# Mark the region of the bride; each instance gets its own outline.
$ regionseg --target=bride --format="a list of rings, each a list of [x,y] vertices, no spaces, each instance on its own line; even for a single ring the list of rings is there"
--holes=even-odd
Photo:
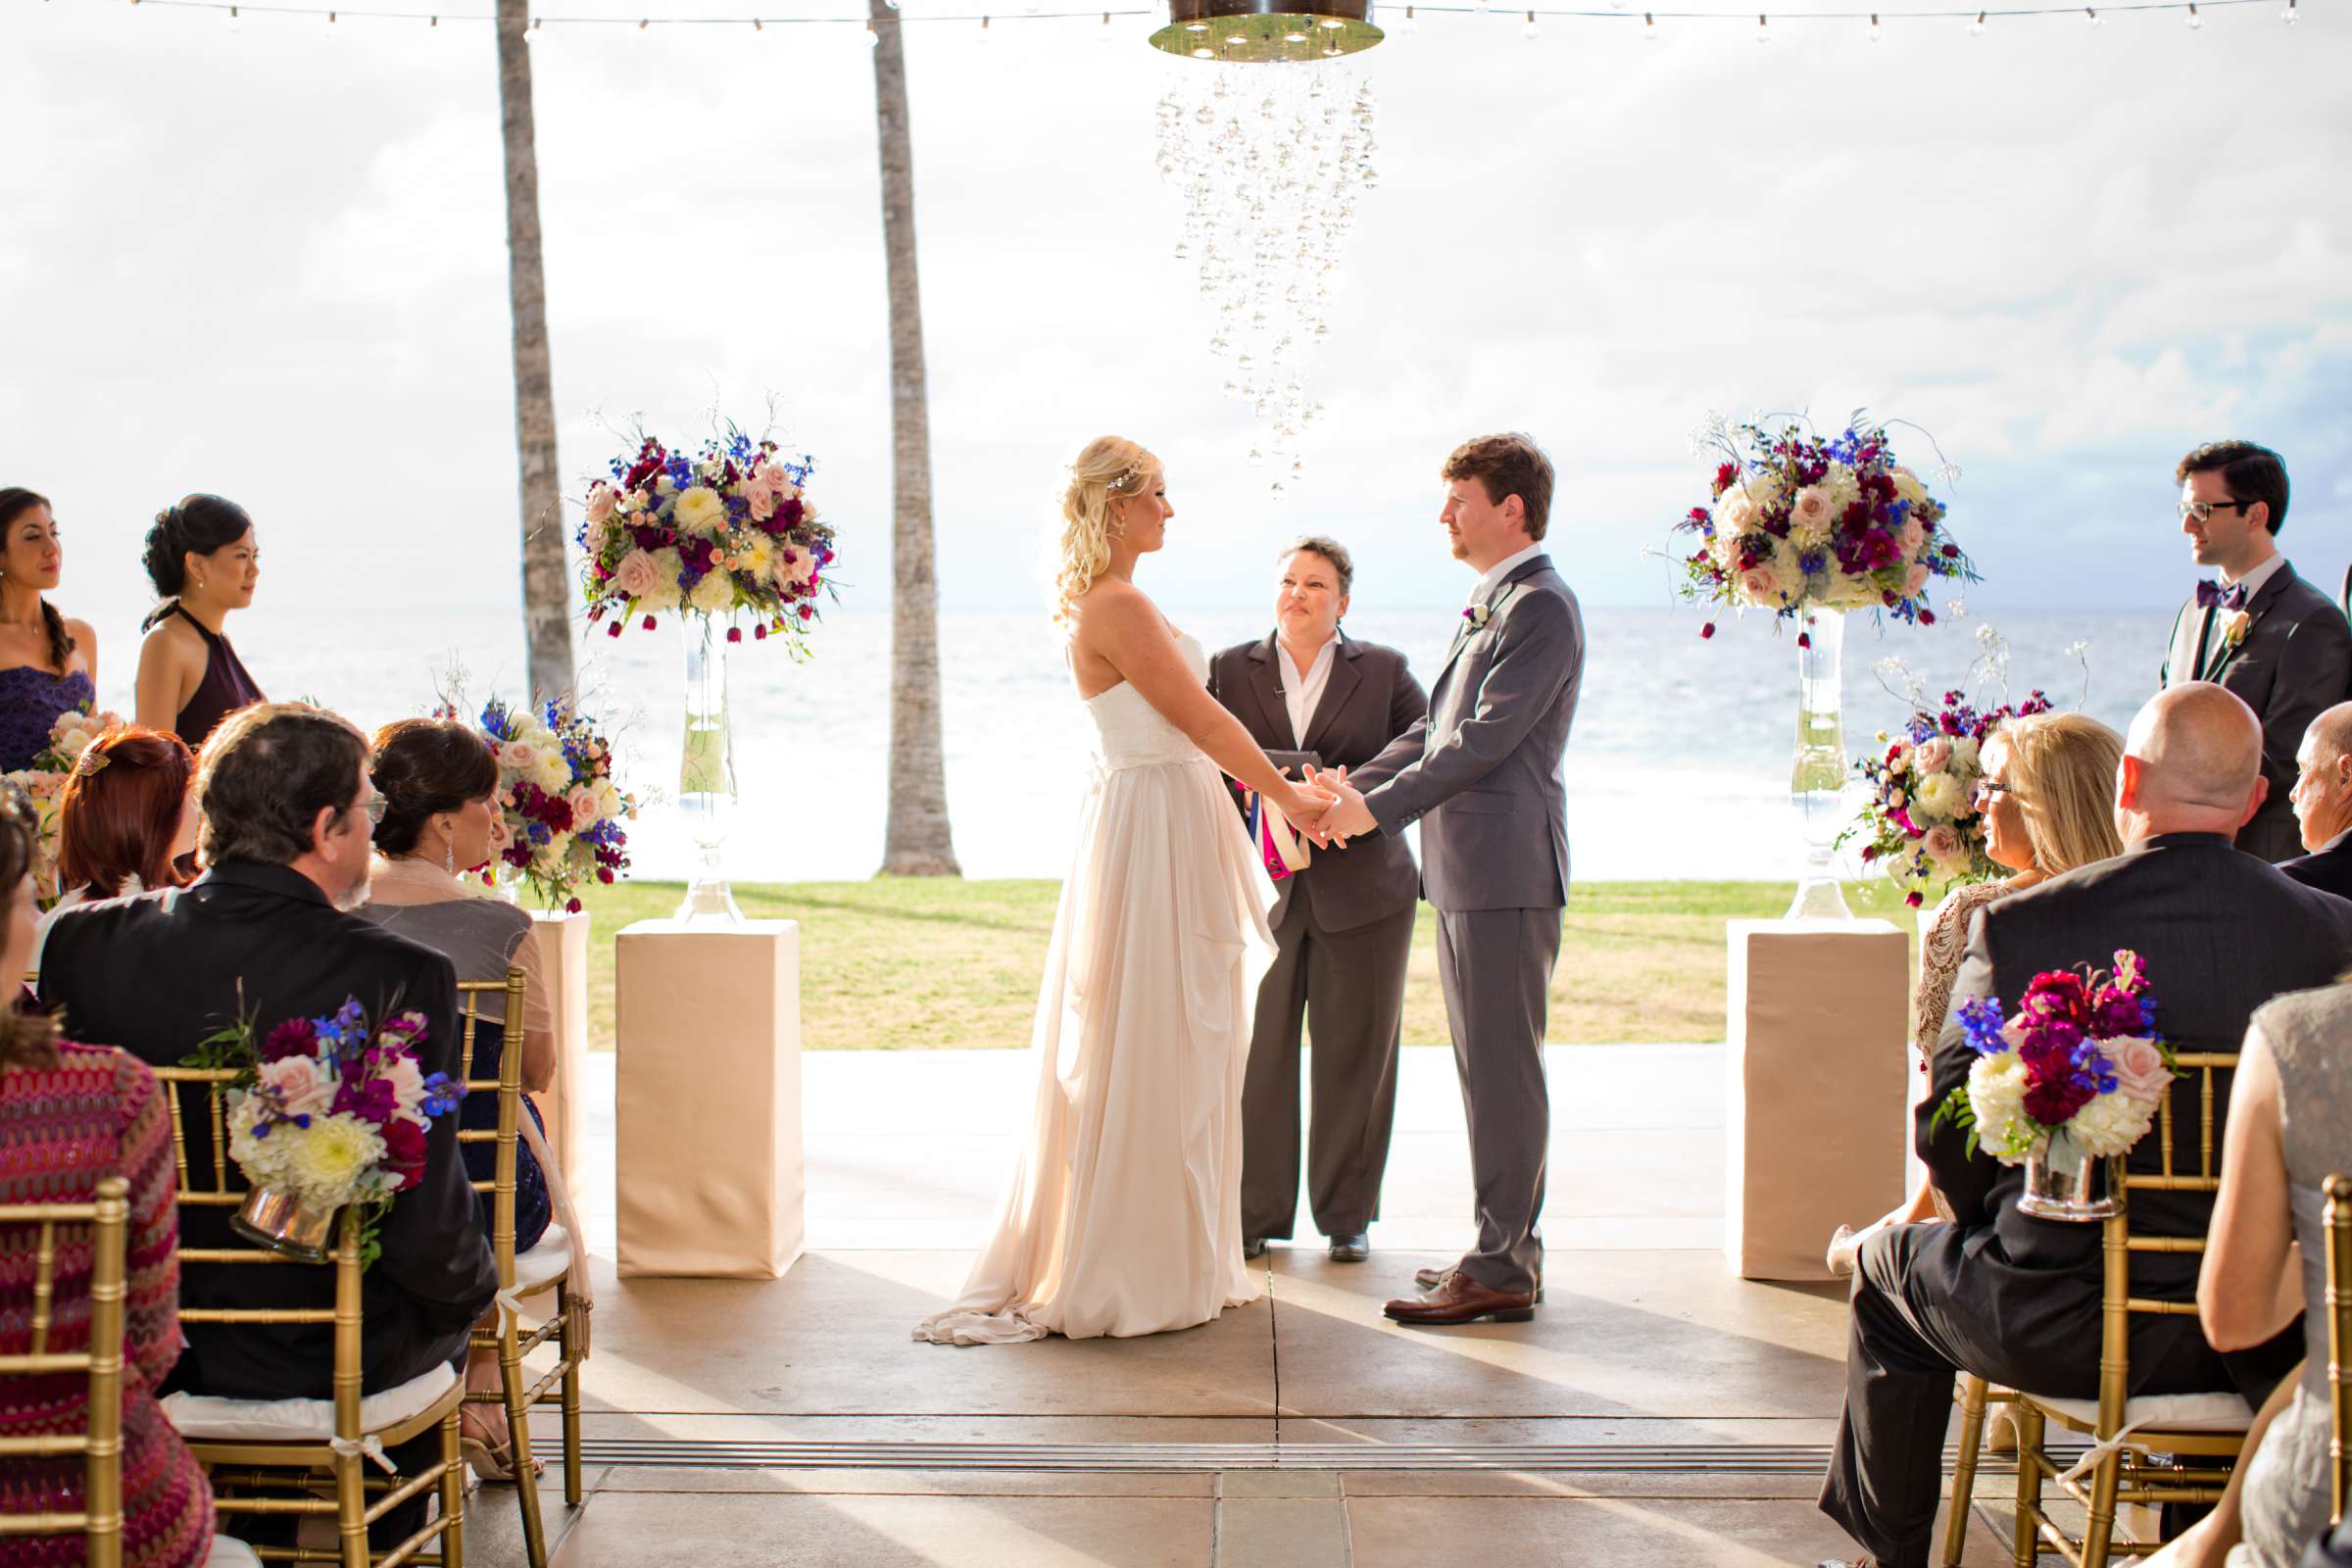
[[[1242,1148],[1240,1102],[1256,985],[1273,952],[1265,916],[1274,893],[1219,769],[1251,788],[1295,823],[1317,816],[1330,796],[1281,778],[1244,728],[1205,692],[1207,659],[1200,642],[1172,628],[1132,579],[1140,557],[1162,548],[1172,514],[1159,460],[1131,441],[1105,435],[1078,455],[1064,495],[1054,589],[1076,691],[1098,730],[1097,763],[1081,808],[1074,859],[1061,893],[1032,1034],[1038,1080],[1030,1137],[994,1230],[955,1305],[916,1326],[917,1340],[961,1345],[1147,1334],[1201,1324],[1260,1294],[1244,1264],[1239,1210]]]

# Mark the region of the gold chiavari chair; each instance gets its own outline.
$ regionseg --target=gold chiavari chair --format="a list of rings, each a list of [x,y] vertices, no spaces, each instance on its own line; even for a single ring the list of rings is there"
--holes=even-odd
[[[1954,1396],[1961,1409],[1961,1429],[1957,1439],[1941,1568],[1959,1568],[1963,1561],[1976,1474],[1982,1454],[1989,1405],[2014,1404],[2017,1398],[2015,1391],[1989,1384],[1984,1378],[1963,1371],[1957,1377]]]
[[[0,1513],[0,1538],[82,1534],[88,1568],[119,1568],[123,1527],[121,1498],[122,1352],[128,1183],[123,1177],[108,1177],[97,1186],[94,1201],[0,1205],[0,1225],[38,1227],[28,1351],[0,1357],[0,1377],[86,1373],[87,1424],[81,1434],[0,1438],[0,1460],[80,1454],[85,1458],[84,1503],[80,1512]],[[57,1352],[49,1348],[60,1227],[88,1227],[92,1238],[88,1343],[80,1352]]]
[[[336,1272],[332,1309],[180,1307],[181,1323],[250,1326],[330,1325],[333,1331],[332,1400],[235,1401],[176,1393],[165,1400],[165,1411],[212,1481],[218,1513],[334,1518],[339,1545],[331,1555],[311,1548],[256,1547],[264,1561],[333,1562],[344,1568],[397,1568],[409,1564],[464,1568],[464,1470],[457,1423],[464,1382],[445,1365],[396,1390],[362,1396],[363,1297],[358,1209],[350,1206],[337,1218],[333,1250],[324,1264],[306,1264],[255,1245],[177,1249],[181,1265],[330,1267]],[[232,1178],[223,1096],[236,1074],[226,1070],[158,1067],[155,1076],[166,1086],[181,1209],[218,1211],[242,1204],[246,1189]],[[368,1527],[392,1508],[437,1486],[442,1513],[382,1553],[369,1551]],[[441,1457],[411,1477],[369,1475],[373,1458],[438,1427]],[[210,1180],[191,1182],[183,1088],[201,1093]],[[315,1495],[311,1487],[321,1473],[332,1478],[332,1499]]]
[[[2205,1238],[2135,1235],[2131,1228],[2131,1195],[2137,1190],[2215,1194],[2220,1186],[2214,1093],[2218,1074],[2235,1069],[2236,1053],[2181,1053],[2176,1062],[2198,1084],[2195,1173],[2176,1170],[2178,1080],[2160,1105],[2156,1130],[2161,1168],[2154,1172],[2130,1172],[2121,1158],[2107,1160],[2110,1189],[2121,1200],[2122,1211],[2103,1222],[2104,1284],[2099,1394],[2094,1401],[2019,1393],[2016,1406],[2019,1433],[2014,1561],[2018,1568],[2032,1568],[2040,1552],[2053,1550],[2078,1568],[2103,1568],[2113,1555],[2143,1556],[2158,1550],[2157,1544],[2113,1541],[2119,1506],[2218,1502],[2253,1413],[2235,1393],[2130,1397],[2129,1391],[2129,1326],[2132,1314],[2195,1317],[2196,1303],[2143,1298],[2131,1294],[2130,1264],[2132,1253],[2203,1255]],[[2045,1452],[2044,1435],[2052,1423],[2094,1440],[2083,1461],[2064,1470]],[[2053,1486],[2086,1511],[2084,1535],[2073,1539],[2044,1509],[2043,1485]],[[2078,1475],[2089,1469],[2088,1486]]]
[[[472,1186],[492,1196],[491,1239],[499,1275],[501,1303],[496,1329],[475,1332],[474,1347],[497,1351],[501,1369],[501,1391],[467,1391],[466,1402],[504,1405],[511,1435],[514,1482],[530,1568],[546,1568],[547,1552],[537,1478],[533,1470],[528,1413],[539,1404],[561,1405],[564,1493],[568,1507],[582,1504],[579,1367],[586,1354],[584,1324],[571,1287],[569,1240],[555,1225],[529,1252],[516,1253],[514,1206],[516,1154],[521,1119],[525,973],[518,967],[510,967],[504,980],[460,982],[462,1063],[467,1093],[495,1093],[499,1100],[496,1129],[461,1129],[461,1144],[496,1143],[494,1176]],[[472,1075],[476,1032],[485,997],[504,997],[499,1077],[477,1081]],[[557,1294],[556,1312],[526,1332],[519,1323],[520,1299],[552,1290]],[[522,1365],[523,1359],[553,1339],[558,1349],[555,1366],[536,1376]]]
[[[2352,1512],[2352,1176],[2339,1174],[2328,1177],[2325,1185],[2326,1204],[2325,1261],[2327,1276],[2325,1308],[2328,1315],[2328,1379],[2330,1409],[2330,1528],[2341,1527]]]

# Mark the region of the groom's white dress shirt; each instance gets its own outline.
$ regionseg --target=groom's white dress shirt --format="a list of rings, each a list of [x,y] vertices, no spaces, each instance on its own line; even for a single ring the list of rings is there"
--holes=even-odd
[[[1510,573],[1529,561],[1544,553],[1543,541],[1538,541],[1497,563],[1479,578],[1467,602],[1472,607],[1485,604]]]
[[[1307,731],[1328,683],[1340,639],[1336,632],[1318,652],[1305,671],[1301,672],[1292,659],[1291,652],[1276,639],[1284,680],[1282,689],[1296,748],[1303,750]]]

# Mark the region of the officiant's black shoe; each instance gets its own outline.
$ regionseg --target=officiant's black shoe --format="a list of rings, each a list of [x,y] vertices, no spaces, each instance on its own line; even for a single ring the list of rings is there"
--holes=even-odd
[[[1333,1235],[1329,1240],[1329,1255],[1333,1261],[1348,1263],[1359,1263],[1367,1261],[1371,1253],[1368,1233],[1355,1232]]]
[[[1267,1250],[1268,1243],[1266,1238],[1250,1238],[1245,1240],[1244,1254],[1246,1259],[1253,1260],[1262,1257]]]
[[[1383,1309],[1388,1318],[1405,1325],[1453,1326],[1488,1320],[1498,1322],[1525,1322],[1535,1318],[1536,1292],[1500,1292],[1485,1286],[1454,1269],[1435,1288],[1419,1296],[1388,1301]]]
[[[1415,1284],[1424,1291],[1433,1290],[1443,1283],[1446,1276],[1453,1270],[1441,1266],[1431,1266],[1416,1270],[1414,1277]],[[1541,1305],[1544,1299],[1544,1286],[1539,1282],[1534,1293],[1534,1301]]]

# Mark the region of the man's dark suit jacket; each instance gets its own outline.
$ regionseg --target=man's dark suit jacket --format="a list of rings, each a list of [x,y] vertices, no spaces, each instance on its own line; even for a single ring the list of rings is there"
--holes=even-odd
[[[2347,899],[2352,899],[2352,829],[2339,834],[2317,851],[2297,858],[2281,862],[2278,868],[2287,876],[2305,885]]]
[[[1302,766],[1358,768],[1428,712],[1427,698],[1398,650],[1341,636],[1327,684],[1298,748],[1282,690],[1290,668],[1272,633],[1265,638],[1225,649],[1212,658],[1208,679],[1210,693],[1240,720],[1277,767],[1290,766],[1297,778]],[[1408,846],[1399,835],[1370,834],[1351,840],[1346,849],[1314,850],[1309,865],[1295,880],[1306,890],[1317,925],[1327,931],[1350,930],[1393,915],[1417,902],[1419,877]]]
[[[2265,805],[2236,835],[2236,846],[2275,863],[2297,856],[2301,840],[2288,796],[2297,776],[2296,754],[2308,726],[2319,713],[2352,696],[2352,630],[2339,607],[2282,563],[2245,606],[2250,619],[2245,636],[2235,648],[2223,652],[2218,612],[2210,628],[2199,625],[2206,612],[2191,600],[2178,612],[2168,650],[2177,642],[2182,616],[2193,629],[2205,631],[2202,678],[2220,683],[2246,702],[2262,721],[2264,736],[2262,774],[2270,783]],[[2195,670],[2173,671],[2169,655],[2160,674],[2160,687],[2197,676]]]
[[[424,1071],[459,1075],[455,975],[445,956],[331,907],[316,884],[292,868],[230,860],[191,885],[70,909],[49,928],[39,957],[39,996],[76,1041],[119,1046],[154,1066],[179,1066],[202,1039],[246,1010],[264,1034],[288,1017],[327,1014],[355,996],[375,1023],[394,1010],[421,1010],[429,1028],[420,1055]],[[455,1115],[428,1130],[424,1178],[395,1200],[380,1228],[381,1255],[365,1274],[364,1388],[390,1388],[426,1370],[489,1305],[497,1286],[495,1266],[458,1152]],[[332,1327],[323,1324],[273,1328],[191,1324],[175,1384],[208,1394],[241,1397],[331,1397]],[[183,1307],[331,1308],[335,1276],[323,1266],[188,1265],[181,1273]],[[180,1242],[191,1249],[234,1246],[223,1209],[182,1209]],[[197,1096],[186,1096],[190,1182],[208,1188],[214,1177]]]
[[[2013,1015],[2035,975],[2084,964],[2111,970],[2116,950],[2133,950],[2146,963],[2161,1036],[2178,1052],[2237,1052],[2253,1011],[2280,993],[2329,984],[2352,960],[2352,904],[2303,886],[2216,834],[2174,834],[1992,904],[1978,915],[1934,1059],[1932,1090],[1918,1113],[1918,1148],[1957,1221],[1923,1251],[1922,1266],[1944,1274],[1941,1288],[1993,1300],[2006,1343],[2065,1347],[2096,1326],[2102,1276],[2100,1226],[2038,1219],[2018,1210],[2024,1171],[1965,1151],[1965,1132],[1949,1121],[1935,1129],[1933,1115],[1951,1090],[1964,1084],[1974,1056],[1959,1017],[1963,1003],[1996,996],[2004,1015]],[[2214,1205],[2210,1195],[2149,1191],[2132,1195],[2134,1230],[2160,1235],[2203,1237]],[[2192,1300],[2200,1258],[2192,1254],[2139,1253],[2132,1259],[2132,1294],[2172,1300]],[[2180,1079],[2174,1093],[2177,1170],[2195,1174],[2198,1079]],[[2134,1171],[2161,1168],[2154,1129],[2126,1158]],[[2215,1119],[2217,1174],[2230,1074],[2217,1075]],[[2145,1334],[2194,1320],[2133,1317],[2134,1344]],[[2052,1368],[2052,1393],[2085,1380],[2079,1368]]]

